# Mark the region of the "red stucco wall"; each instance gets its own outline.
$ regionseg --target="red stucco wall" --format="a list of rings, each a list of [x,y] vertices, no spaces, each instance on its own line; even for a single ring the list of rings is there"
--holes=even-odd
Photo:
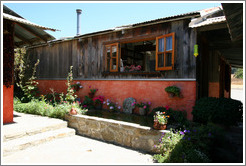
[[[4,123],[9,123],[13,122],[13,85],[10,86],[12,87],[7,88],[4,84],[3,89],[3,123],[6,124]]]
[[[146,81],[112,80],[97,80],[94,81],[90,80],[86,81],[79,81],[84,88],[75,93],[81,98],[81,102],[84,98],[84,96],[88,95],[89,91],[89,86],[99,89],[95,96],[99,96],[100,95],[105,96],[105,99],[110,99],[118,103],[122,106],[123,102],[125,98],[132,97],[139,101],[149,101],[152,103],[151,108],[152,109],[158,106],[165,106],[167,105],[175,110],[181,110],[179,111],[186,110],[187,112],[187,117],[190,121],[192,118],[191,112],[196,100],[196,81]],[[66,92],[66,80],[38,80],[39,84],[39,89],[42,94],[51,93],[50,88],[52,88],[57,92]],[[170,98],[164,89],[168,86],[172,86],[170,85],[175,85],[180,87],[183,98],[176,97]],[[75,84],[77,81],[74,81]]]

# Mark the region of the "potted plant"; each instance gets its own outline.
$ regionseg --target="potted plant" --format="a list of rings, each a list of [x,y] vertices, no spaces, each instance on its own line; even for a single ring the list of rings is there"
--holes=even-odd
[[[137,109],[139,114],[142,115],[146,115],[147,112],[149,112],[149,110],[151,102],[142,102],[138,103],[134,102],[133,104],[135,104],[136,108]]]
[[[108,99],[106,99],[108,100],[102,103],[106,104],[107,108],[109,111],[110,112],[115,112],[120,111],[121,107],[121,106],[118,105],[118,102],[115,103]]]
[[[166,126],[168,122],[168,118],[170,117],[169,115],[165,115],[165,112],[163,112],[157,111],[154,116],[154,123],[153,128],[159,130],[165,130],[167,126]]]
[[[73,84],[72,83],[71,88],[73,88],[74,92],[78,91],[83,88],[83,87],[80,82],[75,83],[77,84]]]
[[[95,97],[93,98],[95,109],[102,109],[102,105],[104,100],[104,96],[97,96],[99,97]]]
[[[91,89],[91,86],[89,86],[90,90],[89,97],[92,99],[97,91],[99,90],[97,89]]]
[[[169,95],[171,97],[177,96],[180,97],[180,88],[175,86],[169,86],[165,88],[165,90]]]
[[[75,102],[72,102],[74,103],[70,106],[72,106],[70,111],[69,112],[70,115],[76,115],[78,112],[75,106]]]

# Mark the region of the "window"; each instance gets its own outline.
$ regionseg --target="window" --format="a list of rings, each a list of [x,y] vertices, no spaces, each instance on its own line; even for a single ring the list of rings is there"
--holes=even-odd
[[[136,39],[133,41],[125,41],[121,43],[116,43],[110,44],[105,46],[105,71],[110,72],[121,72],[122,74],[127,73],[152,73],[156,71],[169,70],[173,70],[174,64],[175,37],[175,33],[170,33],[165,35],[157,37],[144,38],[140,39]]]
[[[106,71],[115,72],[119,71],[118,70],[118,43],[113,43],[115,44],[106,45]]]
[[[169,33],[171,34],[164,35],[156,38],[156,68],[154,68],[158,71],[163,70],[172,70],[174,65],[174,53],[175,47],[174,49],[175,37],[175,33]]]

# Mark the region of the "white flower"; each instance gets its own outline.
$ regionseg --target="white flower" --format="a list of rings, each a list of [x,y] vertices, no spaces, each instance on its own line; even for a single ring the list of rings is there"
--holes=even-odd
[[[110,109],[113,109],[115,107],[111,106],[110,105]]]
[[[83,88],[83,86],[79,86],[79,88]]]
[[[110,103],[107,103],[108,106]]]
[[[103,101],[103,104],[106,104],[106,101]]]
[[[107,99],[107,103],[108,102],[111,100]]]
[[[78,84],[80,84],[80,82],[75,83]]]
[[[121,106],[118,106],[118,109],[121,109]]]

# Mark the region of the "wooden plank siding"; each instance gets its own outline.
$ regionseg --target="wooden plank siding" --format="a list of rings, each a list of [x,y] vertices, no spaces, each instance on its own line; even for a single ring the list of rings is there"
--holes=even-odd
[[[186,20],[182,20],[169,22],[129,29],[125,29],[123,34],[122,31],[116,31],[106,34],[96,35],[79,39],[75,38],[71,40],[51,43],[51,46],[46,45],[29,48],[28,53],[40,59],[40,65],[38,66],[37,73],[38,79],[66,79],[69,68],[73,64],[73,69],[74,79],[126,79],[155,78],[189,78],[196,79],[196,59],[193,55],[194,44],[196,44],[196,33],[195,29],[187,28],[190,20]],[[152,77],[148,75],[124,74],[111,74],[104,75],[105,67],[105,56],[104,58],[105,45],[115,43],[119,43],[120,47],[122,43],[124,43],[153,38],[170,33],[175,32],[175,47],[174,70],[166,71],[162,71]],[[120,56],[120,50],[119,52],[119,58]]]

